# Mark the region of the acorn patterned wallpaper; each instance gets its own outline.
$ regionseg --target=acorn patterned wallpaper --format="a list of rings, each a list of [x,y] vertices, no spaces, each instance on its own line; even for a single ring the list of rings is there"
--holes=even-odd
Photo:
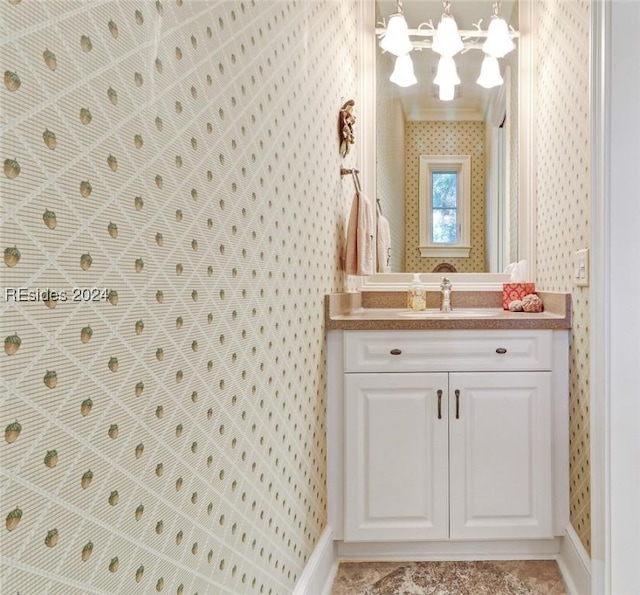
[[[324,361],[323,294],[342,289],[346,279],[338,269],[343,223],[353,191],[340,177],[337,134],[339,105],[357,93],[356,3],[352,1],[277,1],[101,0],[69,1],[4,0],[0,5],[2,138],[1,221],[3,297],[0,306],[2,339],[0,420],[2,592],[7,594],[172,593],[282,594],[291,592],[325,524]]]
[[[536,72],[535,125],[537,224],[537,288],[546,291],[566,291],[572,293],[574,317],[570,349],[570,458],[571,522],[586,549],[590,551],[590,533],[589,334],[589,288],[576,287],[571,283],[574,251],[590,246],[589,146],[590,123],[589,106],[589,39],[590,5],[588,0],[548,0],[538,4],[535,40],[537,68]]]
[[[405,160],[406,176],[405,188],[406,246],[406,270],[418,272],[431,272],[440,262],[448,262],[454,265],[458,272],[483,272],[487,270],[485,248],[485,130],[483,121],[408,121],[406,131]],[[419,155],[471,155],[471,246],[470,258],[421,258],[419,250]]]

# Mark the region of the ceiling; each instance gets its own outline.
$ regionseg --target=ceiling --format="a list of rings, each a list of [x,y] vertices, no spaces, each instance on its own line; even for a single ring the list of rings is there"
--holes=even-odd
[[[474,49],[456,55],[455,59],[461,84],[456,87],[456,97],[453,101],[443,102],[438,99],[438,87],[433,84],[439,56],[429,49],[411,51],[411,55],[418,84],[407,88],[402,88],[389,82],[389,84],[402,102],[406,119],[423,119],[428,118],[427,114],[434,112],[446,112],[452,120],[462,114],[479,116],[483,114],[487,103],[495,90],[487,90],[476,84],[483,56],[482,50]],[[482,19],[481,28],[486,31],[493,9],[493,2],[489,0],[452,0],[450,10],[457,23],[459,30],[475,30],[474,25]],[[421,24],[431,20],[436,27],[443,11],[443,2],[436,0],[403,0],[403,13],[410,29],[416,29]],[[517,0],[506,0],[501,2],[499,13],[513,28],[518,29],[517,20],[515,16]],[[376,0],[377,17],[381,21],[397,11],[397,0]],[[383,76],[388,79],[393,69],[395,56],[383,55],[379,47],[375,57],[382,60]],[[505,72],[503,63],[508,57],[501,61],[501,71]]]

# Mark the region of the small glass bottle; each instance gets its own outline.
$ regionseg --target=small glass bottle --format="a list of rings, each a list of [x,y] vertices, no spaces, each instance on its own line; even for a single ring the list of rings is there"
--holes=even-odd
[[[413,280],[408,289],[407,298],[407,306],[410,311],[422,311],[426,310],[426,290],[420,281],[419,274],[414,272]]]

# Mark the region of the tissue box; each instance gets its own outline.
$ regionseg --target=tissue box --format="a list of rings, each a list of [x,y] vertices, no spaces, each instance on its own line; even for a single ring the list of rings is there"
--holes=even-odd
[[[515,300],[522,300],[527,295],[535,293],[535,283],[503,283],[502,305],[504,310],[508,310],[509,303]]]

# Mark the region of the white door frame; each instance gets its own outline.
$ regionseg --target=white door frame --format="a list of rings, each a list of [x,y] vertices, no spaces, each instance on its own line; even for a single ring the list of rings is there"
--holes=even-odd
[[[640,49],[636,28],[640,18],[640,3],[621,0],[592,1],[591,82],[592,144],[591,224],[592,270],[590,299],[591,303],[591,443],[592,595],[625,595],[640,592],[640,565],[636,556],[640,548],[640,513],[636,505],[640,498],[640,475],[637,470],[640,459],[640,400],[638,394],[640,371],[638,360],[640,341],[640,311],[635,303],[640,292],[640,277],[635,259],[640,252],[640,209],[638,198],[640,191],[640,116],[636,106],[640,104],[640,80],[636,62]]]

